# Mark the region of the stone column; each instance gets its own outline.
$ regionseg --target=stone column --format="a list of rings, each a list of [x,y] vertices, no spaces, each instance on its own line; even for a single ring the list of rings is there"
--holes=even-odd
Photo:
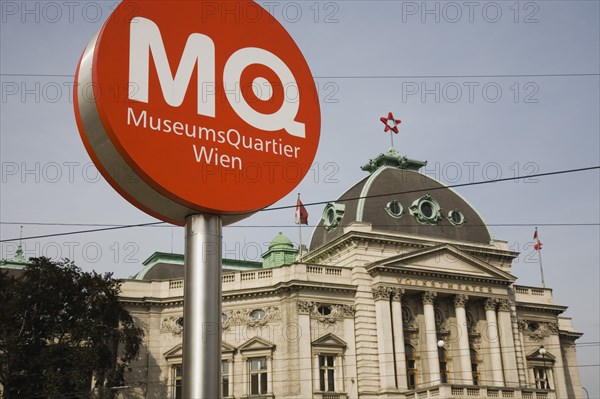
[[[498,315],[499,337],[501,349],[501,354],[504,372],[505,384],[508,386],[514,387],[519,385],[519,380],[517,364],[515,352],[515,347],[512,330],[512,325],[510,312],[511,306],[509,299],[501,299],[499,302]]]
[[[438,353],[437,338],[435,320],[434,308],[433,304],[437,295],[435,292],[431,292],[427,291],[422,296],[424,312],[425,325],[426,347],[429,370],[429,378],[425,378],[425,381],[430,383],[430,385],[436,385],[441,383],[440,377],[439,358]]]
[[[455,296],[454,301],[455,312],[459,335],[458,340],[458,348],[461,373],[461,379],[460,384],[469,385],[473,385],[473,376],[471,362],[471,358],[469,342],[469,328],[467,320],[465,307],[468,299],[467,295],[460,294]]]
[[[274,356],[271,355],[267,356],[267,393],[273,393],[273,380],[275,373],[273,369],[273,357]]]
[[[561,335],[560,340],[561,350],[562,354],[563,368],[565,372],[565,384],[567,388],[567,397],[575,399],[579,399],[583,398],[583,392],[581,385],[577,364],[575,348],[575,341],[578,336]]]
[[[489,349],[492,368],[492,384],[495,386],[503,386],[504,382],[503,374],[502,361],[500,351],[499,338],[496,315],[496,299],[489,298],[485,302],[484,306],[486,315],[487,327],[487,339],[489,343]]]
[[[311,342],[312,342],[311,336],[310,313],[314,307],[314,303],[305,301],[297,301],[299,337],[299,361],[298,363],[299,373],[296,377],[303,383],[300,383],[300,397],[313,397],[313,385],[312,364],[311,359],[313,358]]]
[[[234,390],[233,392],[234,386],[233,382],[234,374],[234,359],[232,358],[229,362],[229,371],[228,388],[229,396],[234,396]]]
[[[559,331],[558,322],[548,323],[547,327],[550,333],[550,338],[549,347],[552,349],[549,351],[555,358],[554,366],[550,366],[554,375],[554,385],[550,387],[555,390],[557,398],[565,398],[569,397],[567,391],[565,375],[568,371],[564,367],[562,359],[561,346],[559,336]]]
[[[392,302],[392,317],[394,333],[394,346],[396,358],[396,386],[401,390],[407,390],[407,376],[405,350],[403,325],[402,312],[402,307],[401,303],[404,290],[402,289],[396,289],[393,291]]]
[[[396,379],[394,371],[394,356],[392,330],[391,310],[390,300],[392,293],[392,287],[377,287],[373,289],[373,294],[375,302],[377,331],[378,353],[380,377],[380,387],[382,391],[396,390]]]

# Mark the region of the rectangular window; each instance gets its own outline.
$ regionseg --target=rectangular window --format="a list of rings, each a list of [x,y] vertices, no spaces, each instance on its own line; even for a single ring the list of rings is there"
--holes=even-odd
[[[267,357],[261,357],[259,358],[253,358],[249,359],[250,367],[250,394],[252,395],[267,394]]]
[[[319,365],[319,371],[320,391],[335,391],[335,355],[318,355]]]
[[[445,349],[441,348],[440,347],[438,351],[439,361],[440,375],[441,383],[446,384],[448,383],[448,370],[447,353]]]
[[[536,386],[537,389],[551,389],[549,382],[548,373],[548,369],[543,367],[536,367],[533,369]]]
[[[173,383],[173,392],[172,397],[175,399],[183,399],[183,389],[182,384],[183,372],[183,368],[181,364],[179,365],[175,365],[172,367]]]
[[[221,393],[222,397],[226,397],[230,396],[229,393],[229,384],[230,374],[229,376],[230,365],[229,361],[225,360],[222,360],[221,367]]]
[[[440,373],[441,383],[446,384],[448,383],[448,377],[447,362],[445,361],[440,361]]]
[[[472,371],[473,385],[479,385],[479,376],[478,367],[478,363],[472,363]]]
[[[415,389],[417,384],[417,377],[416,360],[412,359],[408,358],[410,359],[407,359],[407,378],[408,388],[411,389]]]

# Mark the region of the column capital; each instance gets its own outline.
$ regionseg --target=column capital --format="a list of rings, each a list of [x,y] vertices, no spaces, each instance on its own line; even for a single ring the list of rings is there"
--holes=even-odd
[[[397,301],[401,301],[403,296],[404,296],[405,290],[401,288],[392,288],[392,300]]]
[[[427,291],[422,294],[422,298],[423,304],[428,304],[433,305],[434,302],[436,297],[437,297],[437,293],[431,291]]]
[[[495,311],[496,310],[497,302],[498,300],[494,298],[489,298],[485,300],[484,305],[484,309],[487,311],[491,310]]]
[[[468,295],[460,294],[459,294],[455,296],[453,301],[455,308],[459,308],[460,307],[464,308],[469,298]]]
[[[394,289],[392,287],[384,286],[376,286],[378,287],[374,287],[372,291],[375,301],[384,300],[390,300],[392,294]]]
[[[500,311],[509,312],[511,307],[511,303],[509,299],[505,298],[498,300],[498,307],[499,305],[498,311]]]

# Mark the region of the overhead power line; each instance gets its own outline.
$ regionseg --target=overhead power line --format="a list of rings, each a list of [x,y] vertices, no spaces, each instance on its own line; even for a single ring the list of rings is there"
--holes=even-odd
[[[600,73],[547,73],[545,74],[475,74],[471,75],[467,74],[447,75],[367,75],[369,74],[361,75],[320,75],[314,76],[314,79],[344,79],[351,80],[374,79],[440,79],[485,78],[545,78],[578,77],[595,77],[600,76]],[[40,77],[69,78],[74,79],[74,74],[52,74],[30,73],[1,73],[0,76],[7,77]]]
[[[383,197],[428,191],[429,192],[444,189],[479,185],[512,181],[529,178],[543,177],[582,172],[600,169],[600,166],[594,166],[588,167],[548,172],[525,176],[520,176],[473,182],[421,189],[398,191],[382,194],[362,196],[344,199],[321,201],[309,203],[305,203],[304,206],[308,206],[325,205],[333,201],[344,202],[356,201],[362,199]],[[144,227],[154,225],[159,225],[166,222],[153,222],[149,223],[137,224],[118,226],[106,227],[95,229],[84,230],[68,232],[25,237],[6,239],[0,240],[0,243],[4,242],[44,238],[95,232],[114,230],[137,227]],[[288,206],[273,207],[260,210],[263,212],[287,209],[295,209],[296,205],[290,205]]]
[[[486,226],[491,227],[588,227],[600,226],[600,222],[562,223],[548,223],[528,222],[526,223],[498,223],[472,224],[461,226],[465,228]],[[24,226],[28,225],[35,226],[54,226],[77,227],[130,227],[130,224],[110,224],[88,223],[66,223],[44,222],[0,222],[0,225],[15,225]],[[231,228],[298,228],[297,224],[261,224],[257,225],[235,224],[226,227]],[[175,226],[162,222],[145,226],[140,225],[139,227],[162,228],[172,228]],[[373,226],[379,227],[396,226],[396,224],[377,224]],[[307,227],[317,227],[317,225],[308,224]],[[422,226],[416,223],[408,226]]]
[[[460,183],[446,186],[442,185],[438,187],[391,192],[382,194],[362,196],[355,197],[344,199],[337,199],[336,202],[346,202],[357,201],[363,199],[385,197],[393,195],[398,195],[414,193],[427,191],[428,192],[450,188],[454,188],[487,184],[519,180],[529,178],[550,176],[588,171],[600,169],[600,166],[595,166],[589,167],[541,173],[533,175],[512,177],[495,179],[464,183]],[[295,204],[288,206],[272,207],[264,209],[264,211],[269,211],[295,208]],[[333,201],[318,201],[320,202],[304,203],[303,206],[325,205]]]

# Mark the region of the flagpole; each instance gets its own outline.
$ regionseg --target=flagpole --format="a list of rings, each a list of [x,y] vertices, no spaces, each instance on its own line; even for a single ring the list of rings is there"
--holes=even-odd
[[[542,264],[541,249],[541,247],[538,251],[539,259],[539,264],[540,268],[541,278],[542,287],[545,288],[544,276]]]
[[[303,251],[302,250],[302,239],[301,230],[302,222],[300,219],[298,224],[299,238],[299,261],[302,262]],[[297,205],[300,200],[300,193],[298,193]]]
[[[539,262],[541,278],[542,287],[545,288],[544,273],[543,274],[542,260],[541,251],[543,246],[540,240],[539,241],[538,230],[536,226],[534,234],[534,249],[538,251]]]

